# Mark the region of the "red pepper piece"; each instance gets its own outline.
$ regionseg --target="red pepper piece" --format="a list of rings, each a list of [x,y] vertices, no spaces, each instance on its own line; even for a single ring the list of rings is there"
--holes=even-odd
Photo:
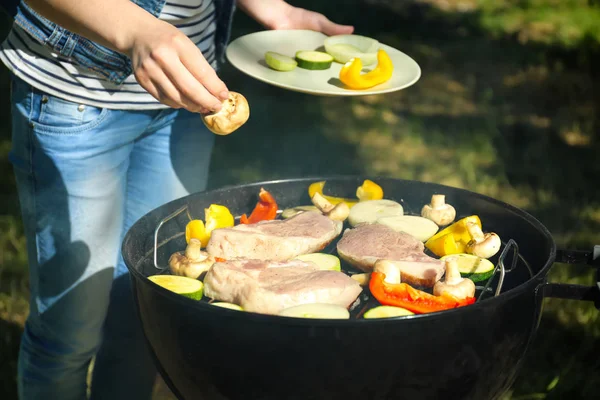
[[[261,188],[259,195],[259,201],[248,219],[245,213],[241,216],[240,223],[243,224],[252,224],[260,221],[271,220],[275,219],[278,209],[277,203],[271,194],[267,191]]]
[[[374,297],[383,305],[387,305],[401,307],[409,310],[417,314],[421,314],[455,308],[475,303],[475,298],[459,299],[449,295],[435,296],[423,291],[418,290],[405,283],[395,284],[391,284],[384,281],[386,274],[379,272],[373,272],[370,279],[369,288]]]

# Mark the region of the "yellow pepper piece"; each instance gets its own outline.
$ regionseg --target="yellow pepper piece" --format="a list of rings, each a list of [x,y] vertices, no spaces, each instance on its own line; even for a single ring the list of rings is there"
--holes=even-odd
[[[464,218],[445,228],[437,233],[426,242],[425,246],[436,255],[441,257],[445,255],[461,253],[465,253],[467,243],[472,239],[467,229],[467,223],[472,222],[476,223],[481,228],[481,223],[480,219],[477,215],[473,215]]]
[[[393,70],[393,64],[388,54],[383,49],[379,49],[377,54],[378,64],[374,69],[364,74],[361,74],[363,66],[360,58],[354,58],[348,62],[341,68],[339,76],[340,81],[350,88],[353,89],[367,89],[385,82],[389,80],[392,76]]]
[[[326,182],[321,180],[320,182],[316,182],[310,185],[308,189],[308,193],[311,200],[315,193],[318,193],[328,200],[331,204],[336,205],[344,201],[350,208],[359,202],[357,200],[328,196],[323,194],[323,190]]]
[[[209,236],[214,229],[230,227],[234,227],[234,218],[228,208],[224,206],[215,204],[211,204],[205,211],[206,231]]]
[[[201,243],[203,248],[207,245],[210,235],[206,231],[205,226],[203,221],[195,219],[190,221],[186,226],[186,242],[189,244],[191,238],[198,239]]]
[[[372,200],[378,200],[383,199],[383,189],[379,185],[374,182],[370,180],[365,180],[361,186],[357,188],[356,194],[357,198],[361,201]]]

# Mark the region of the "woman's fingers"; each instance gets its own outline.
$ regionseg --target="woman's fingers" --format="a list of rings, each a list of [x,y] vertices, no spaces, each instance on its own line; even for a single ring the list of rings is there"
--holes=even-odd
[[[228,89],[224,82],[219,78],[216,72],[203,56],[198,48],[191,42],[191,41],[189,42],[190,48],[184,45],[182,51],[179,52],[179,57],[184,67],[191,73],[193,77],[203,85],[209,93],[216,97],[220,101],[226,100],[228,97]]]
[[[197,53],[195,58],[200,58],[207,66],[204,80],[198,80],[186,66],[182,62],[176,51],[169,51],[159,52],[153,56],[157,64],[176,90],[177,90],[181,102],[184,107],[193,111],[208,110],[217,112],[221,109],[221,100],[209,92],[207,85],[213,79],[213,75],[224,87],[224,85],[217,77],[213,70],[204,59],[200,51],[194,48]],[[210,76],[210,71],[212,71],[212,76]]]

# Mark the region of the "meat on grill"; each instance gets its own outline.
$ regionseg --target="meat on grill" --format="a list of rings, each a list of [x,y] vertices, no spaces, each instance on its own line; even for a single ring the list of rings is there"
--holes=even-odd
[[[346,230],[337,244],[337,251],[340,257],[350,264],[366,272],[371,272],[376,261],[380,259],[392,260],[400,269],[402,281],[412,285],[428,287],[432,287],[442,276],[445,270],[443,261],[433,258],[424,253],[424,245],[421,241],[406,233],[396,231],[382,224],[362,224],[353,229]]]
[[[283,309],[301,304],[314,303],[324,303],[333,304],[349,307],[356,299],[362,290],[359,283],[342,272],[329,270],[319,270],[313,263],[295,260],[281,262],[243,259],[238,260],[215,263],[207,273],[204,279],[204,291],[207,296],[215,300],[228,302],[240,305],[246,311],[268,314],[277,314]]]
[[[263,221],[253,224],[241,224],[234,227],[213,230],[206,250],[210,255],[228,260],[240,258],[279,261],[289,260],[299,255],[321,251],[340,234],[343,226],[342,222],[332,220],[319,212],[311,211],[305,211],[288,219],[282,220]]]

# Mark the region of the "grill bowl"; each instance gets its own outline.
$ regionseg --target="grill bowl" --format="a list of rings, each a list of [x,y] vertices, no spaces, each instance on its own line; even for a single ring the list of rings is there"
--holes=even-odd
[[[524,211],[489,197],[464,190],[431,183],[361,176],[357,177],[321,177],[254,183],[193,194],[166,204],[150,212],[134,224],[124,239],[122,253],[130,272],[136,305],[147,342],[161,374],[173,392],[181,399],[279,400],[284,399],[478,399],[496,399],[510,387],[526,350],[535,333],[541,312],[542,297],[539,289],[545,283],[546,275],[556,256],[556,246],[549,231],[537,220]],[[185,247],[184,230],[189,217],[202,218],[205,208],[214,203],[226,205],[235,216],[252,211],[261,186],[273,194],[281,209],[311,203],[306,189],[313,181],[326,180],[326,193],[337,196],[353,197],[356,189],[366,179],[375,180],[383,189],[385,198],[396,200],[404,206],[406,214],[419,214],[422,205],[429,202],[433,193],[445,194],[447,202],[457,209],[457,219],[472,214],[479,215],[486,231],[495,231],[505,240],[512,239],[518,244],[521,258],[512,272],[506,274],[501,293],[497,296],[490,295],[470,306],[437,313],[379,320],[352,319],[348,320],[305,320],[234,311],[191,300],[162,289],[148,280],[149,276],[163,272],[154,265],[154,233],[161,220],[183,206],[188,206],[189,216],[183,213],[167,222],[161,227],[156,255],[157,265],[166,267],[169,255]]]

